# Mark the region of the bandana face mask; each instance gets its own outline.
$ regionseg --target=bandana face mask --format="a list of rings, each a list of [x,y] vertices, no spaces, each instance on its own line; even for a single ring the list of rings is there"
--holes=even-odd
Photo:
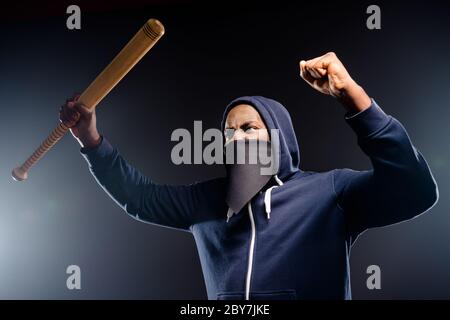
[[[225,165],[228,179],[226,201],[229,207],[234,213],[238,213],[269,181],[273,175],[277,174],[277,153],[272,146],[270,141],[251,139],[253,140],[235,140],[231,141],[225,145]]]

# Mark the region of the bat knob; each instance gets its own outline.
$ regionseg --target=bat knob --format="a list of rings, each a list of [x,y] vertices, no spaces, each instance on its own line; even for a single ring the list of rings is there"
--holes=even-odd
[[[23,170],[22,167],[18,167],[14,169],[13,168],[12,174],[12,178],[17,181],[22,181],[27,179],[28,175],[27,171]]]
[[[163,25],[159,20],[155,19],[149,19],[147,22],[148,27],[160,37],[160,36],[164,35],[165,31],[165,29]]]

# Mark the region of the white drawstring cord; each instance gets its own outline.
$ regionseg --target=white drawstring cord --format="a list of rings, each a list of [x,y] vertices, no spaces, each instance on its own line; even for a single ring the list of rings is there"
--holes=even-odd
[[[272,189],[279,187],[277,186],[272,186],[266,190],[264,198],[265,210],[267,215],[267,219],[270,219],[271,205],[271,195]],[[274,176],[274,177],[279,186],[283,185],[283,182],[279,179],[277,175]]]
[[[279,186],[283,185],[283,181],[282,183],[281,179],[279,179],[279,178],[276,174],[274,177],[276,181],[279,185]]]
[[[248,263],[246,279],[245,284],[245,300],[250,300],[251,278],[253,266],[253,259],[255,243],[256,233],[256,227],[253,215],[251,204],[251,199],[247,204],[248,211],[250,219],[252,230],[251,238],[250,243]],[[270,219],[271,203],[271,190],[279,186],[283,185],[283,182],[279,179],[277,175],[273,176],[278,184],[278,186],[273,186],[266,190],[264,198],[265,207],[268,219]],[[230,208],[228,208],[227,215],[227,224],[230,218],[235,214]]]
[[[272,189],[273,189],[279,186],[273,186],[266,190],[264,198],[265,210],[267,215],[267,219],[270,219],[271,205],[271,193]]]
[[[270,219],[271,205],[271,195],[272,189],[273,189],[284,184],[283,183],[276,174],[274,177],[275,180],[278,184],[278,186],[273,186],[269,188],[265,191],[264,199],[265,209],[267,215],[267,219]],[[232,208],[228,208],[227,214],[227,218],[226,222],[228,223],[230,219],[234,214],[234,212],[230,209]]]
[[[248,265],[246,278],[245,291],[245,300],[250,300],[251,279],[253,266],[254,250],[255,246],[256,230],[255,220],[254,219],[251,204],[251,200],[250,200],[247,205],[250,219],[251,227],[251,236],[249,252]]]

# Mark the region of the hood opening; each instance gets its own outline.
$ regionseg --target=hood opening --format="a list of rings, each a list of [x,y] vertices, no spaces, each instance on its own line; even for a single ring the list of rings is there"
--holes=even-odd
[[[299,170],[300,161],[300,151],[290,115],[286,108],[280,103],[272,99],[260,96],[244,96],[236,99],[229,103],[225,109],[222,120],[221,127],[223,133],[227,116],[230,110],[237,105],[242,104],[248,104],[255,108],[259,113],[265,124],[269,132],[270,138],[272,139],[270,130],[275,129],[279,130],[279,169],[277,175],[278,178],[284,181]]]

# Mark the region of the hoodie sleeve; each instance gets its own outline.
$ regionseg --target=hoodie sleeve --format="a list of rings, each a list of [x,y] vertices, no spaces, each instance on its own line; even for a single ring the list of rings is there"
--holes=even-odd
[[[193,221],[193,215],[197,208],[199,189],[202,188],[201,183],[180,186],[160,185],[154,183],[147,177],[142,174],[128,163],[119,153],[117,149],[112,146],[107,139],[102,136],[101,144],[91,149],[81,148],[80,152],[87,161],[91,172],[98,183],[114,201],[130,215],[138,220],[146,222],[188,231]]]
[[[430,208],[438,201],[438,189],[429,167],[421,154],[413,145],[405,129],[399,121],[388,115],[372,100],[371,107],[355,115],[346,118],[347,122],[357,135],[358,144],[366,155],[370,158],[373,170],[357,171],[349,169],[338,169],[333,171],[334,186],[338,204],[344,211],[349,234],[353,240],[367,228],[383,226],[410,219],[422,213]]]

